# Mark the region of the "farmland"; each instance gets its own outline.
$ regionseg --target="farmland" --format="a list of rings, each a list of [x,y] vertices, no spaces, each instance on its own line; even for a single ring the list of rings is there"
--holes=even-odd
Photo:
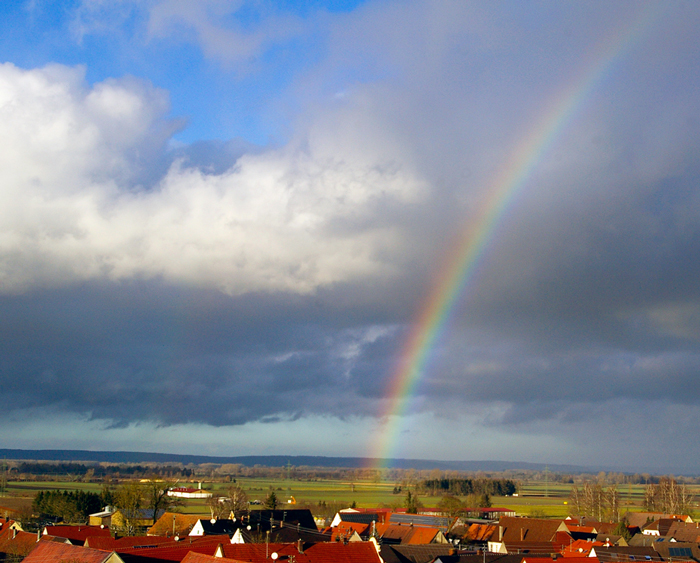
[[[322,503],[334,509],[355,505],[369,508],[402,506],[407,488],[397,492],[397,483],[378,480],[306,479],[260,478],[235,478],[235,484],[241,486],[251,501],[264,501],[270,492],[274,491],[281,504],[293,505],[288,502],[294,500],[297,506],[315,506]],[[523,516],[564,517],[569,514],[568,500],[572,484],[533,479],[520,481],[518,496],[491,498],[492,506],[512,509]],[[0,512],[5,508],[17,510],[30,507],[35,494],[41,490],[55,490],[80,491],[100,493],[104,485],[100,482],[60,481],[9,481],[5,492],[0,498]],[[618,485],[622,509],[635,511],[641,510],[645,485]],[[192,514],[208,514],[209,510],[205,500],[187,499],[178,510]],[[232,482],[219,481],[202,481],[202,487],[217,496],[223,496]],[[441,496],[420,496],[420,502],[427,507],[436,506]],[[700,485],[689,485],[690,492],[695,495],[694,510],[698,509],[697,499],[700,494]],[[198,486],[198,481],[188,483],[180,482],[181,485]]]

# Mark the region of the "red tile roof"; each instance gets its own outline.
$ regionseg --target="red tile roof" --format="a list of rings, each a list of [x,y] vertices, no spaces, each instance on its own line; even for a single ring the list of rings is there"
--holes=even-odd
[[[393,524],[377,524],[377,532],[383,540],[388,540],[389,542],[414,545],[419,544],[430,544],[440,532],[440,528],[421,526],[416,526]]]
[[[93,536],[110,537],[110,532],[108,528],[104,528],[100,526],[90,526],[84,525],[80,526],[70,525],[45,526],[43,533],[49,535],[69,539],[72,543],[82,545],[88,537]]]
[[[139,546],[163,546],[176,544],[175,539],[157,536],[129,536],[116,539],[109,536],[107,537],[89,537],[85,543],[85,547],[110,551],[117,551],[123,548],[135,548]]]
[[[185,557],[181,563],[245,563],[240,560],[231,559],[218,557],[194,552],[189,552]]]
[[[348,522],[340,522],[338,526],[332,528],[331,541],[338,541],[346,538],[350,538],[355,531],[359,536],[366,537],[371,531],[371,524]]]
[[[140,556],[155,560],[174,561],[181,562],[189,551],[193,551],[210,555],[214,555],[218,546],[222,544],[222,536],[204,536],[199,538],[194,538],[190,537],[176,542],[167,542],[157,545],[147,545],[147,544],[124,547],[120,546],[114,549],[118,554],[122,555]]]
[[[29,555],[22,561],[29,563],[54,563],[62,561],[69,561],[72,563],[103,563],[113,554],[110,552],[98,550],[67,544],[52,542],[39,542]]]
[[[37,534],[14,530],[8,526],[2,527],[4,528],[0,533],[0,553],[23,556],[28,554],[37,546]]]
[[[600,541],[575,540],[565,547],[562,551],[563,556],[569,558],[586,557],[594,546],[600,546],[605,545]]]
[[[553,563],[553,560],[551,556],[547,557],[530,557],[524,556],[521,563]],[[594,558],[581,556],[582,557],[567,557],[566,563],[599,563],[598,558]]]
[[[304,548],[301,553],[297,544],[258,544],[226,544],[222,545],[223,556],[230,559],[235,559],[246,562],[261,563],[269,563],[271,554],[276,553],[280,556],[278,560],[293,555],[296,563],[382,563],[373,544],[368,542],[357,542],[345,544],[337,542],[324,542],[314,544]]]

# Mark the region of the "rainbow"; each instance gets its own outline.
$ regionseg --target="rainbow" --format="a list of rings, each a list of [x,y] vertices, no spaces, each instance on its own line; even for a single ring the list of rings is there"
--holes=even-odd
[[[406,410],[427,367],[431,351],[449,325],[457,304],[474,277],[476,269],[505,214],[557,139],[598,85],[605,80],[615,63],[625,56],[647,29],[652,19],[652,9],[644,9],[627,27],[624,32],[600,44],[581,73],[547,105],[545,112],[511,153],[497,175],[491,181],[487,191],[488,197],[481,203],[468,227],[447,257],[445,263],[422,306],[405,341],[385,394],[387,407],[381,417],[382,426],[370,457],[379,469],[395,455],[399,447],[399,435]]]

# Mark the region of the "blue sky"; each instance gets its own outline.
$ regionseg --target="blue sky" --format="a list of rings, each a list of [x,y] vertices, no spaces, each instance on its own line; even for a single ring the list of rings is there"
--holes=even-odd
[[[114,449],[209,454],[369,455],[383,434],[389,382],[404,343],[452,243],[473,223],[494,179],[558,98],[637,22],[645,22],[555,137],[501,221],[445,332],[433,349],[415,395],[399,421],[395,455],[414,458],[515,460],[693,473],[700,420],[700,285],[700,182],[699,11],[692,3],[602,2],[286,2],[203,0],[33,2],[0,5],[0,305],[2,410],[5,447]],[[656,454],[648,455],[650,431]]]

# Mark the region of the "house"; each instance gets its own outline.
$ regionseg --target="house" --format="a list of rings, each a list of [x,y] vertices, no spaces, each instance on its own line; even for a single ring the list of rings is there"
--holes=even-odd
[[[110,506],[106,506],[102,511],[95,513],[89,515],[89,526],[102,526],[109,527],[111,523],[112,514],[117,510]]]
[[[184,514],[172,512],[165,512],[158,519],[147,531],[147,535],[152,536],[178,536],[180,537],[187,536],[198,521],[205,517],[201,515]]]
[[[125,529],[131,526],[137,528],[146,528],[154,525],[153,509],[138,509],[127,512],[122,509],[118,509],[111,515],[111,522],[110,526],[115,529]],[[163,515],[165,511],[161,509],[156,514],[156,521]]]
[[[685,523],[681,518],[659,518],[645,525],[641,530],[642,534],[660,537],[666,537],[672,525],[677,522],[681,523]]]
[[[491,507],[481,507],[477,508],[470,508],[466,509],[467,517],[491,521],[498,520],[503,517],[515,517],[517,512],[509,508]]]
[[[168,496],[179,498],[196,499],[207,499],[213,496],[211,492],[206,491],[201,488],[201,482],[198,488],[182,487],[178,487],[169,489],[167,493]]]
[[[688,515],[677,515],[658,512],[627,512],[624,517],[630,527],[638,527],[642,529],[650,522],[663,518],[672,518],[691,523],[693,522],[692,518]]]
[[[488,550],[495,553],[559,553],[564,547],[573,541],[564,520],[553,520],[545,519],[504,517],[499,520],[497,536],[492,536],[488,543]]]

